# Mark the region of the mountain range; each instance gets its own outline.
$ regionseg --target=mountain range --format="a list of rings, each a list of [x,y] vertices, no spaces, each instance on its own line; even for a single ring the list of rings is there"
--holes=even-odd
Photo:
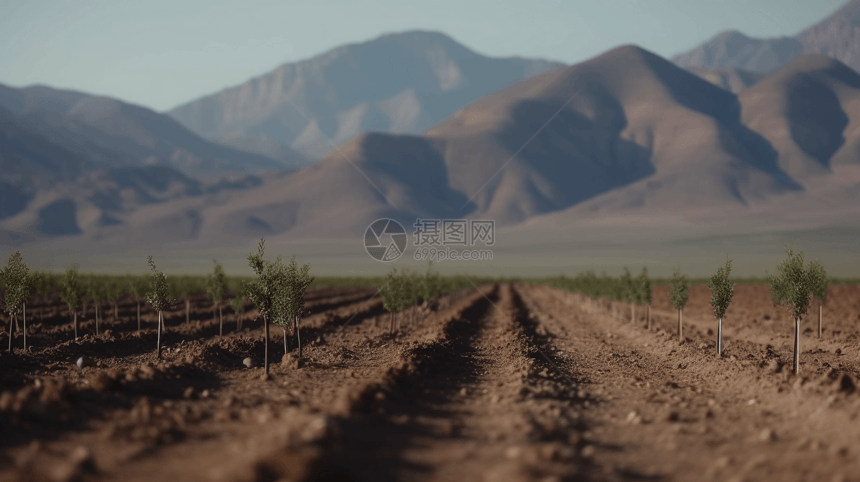
[[[498,227],[514,229],[562,229],[608,223],[666,225],[730,223],[744,218],[754,224],[817,226],[860,215],[860,73],[831,55],[803,53],[779,57],[764,71],[748,63],[691,64],[670,61],[637,46],[624,45],[572,66],[522,59],[485,59],[439,34],[418,32],[386,36],[329,52],[162,114],[112,99],[40,87],[0,89],[0,243],[28,242],[51,236],[73,236],[102,243],[215,242],[247,243],[249,239],[360,238],[371,221],[390,216],[409,226],[418,218],[493,219]],[[766,57],[761,49],[744,53],[746,59]]]
[[[693,49],[675,56],[671,60],[681,67],[690,68],[737,69],[757,73],[766,73],[782,66],[797,56],[808,54],[822,54],[838,60],[855,70],[860,71],[860,0],[852,0],[825,19],[791,37],[765,38],[751,38],[738,31],[725,31]]]
[[[212,139],[228,136],[264,140],[288,146],[313,158],[320,158],[344,142],[364,132],[375,131],[399,134],[421,134],[465,105],[485,95],[536,74],[562,67],[561,63],[535,59],[511,58],[490,58],[477,54],[443,34],[423,30],[385,35],[366,42],[342,46],[307,60],[282,65],[273,71],[234,87],[192,101],[169,110],[168,114],[201,136]]]

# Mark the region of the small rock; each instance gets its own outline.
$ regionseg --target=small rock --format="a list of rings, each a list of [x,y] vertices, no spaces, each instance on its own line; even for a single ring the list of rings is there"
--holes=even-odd
[[[460,394],[462,396],[466,396],[467,394],[467,390],[464,386],[462,389],[461,387]]]
[[[775,440],[776,438],[774,431],[768,428],[765,428],[759,435],[759,439],[764,442],[769,442]]]
[[[255,366],[254,362],[251,357],[246,357],[243,361],[243,365],[249,368],[253,368]]]
[[[204,398],[208,398],[210,397],[210,393],[208,389],[204,389],[201,393],[201,397]]]
[[[187,387],[183,395],[184,398],[189,400],[196,399],[197,395],[196,390],[192,387]]]
[[[89,357],[83,356],[78,359],[76,365],[77,363],[78,368],[90,367],[94,365],[93,361]]]
[[[585,445],[587,446],[583,447],[580,453],[582,457],[591,457],[595,454],[596,450],[594,446],[590,445]]]

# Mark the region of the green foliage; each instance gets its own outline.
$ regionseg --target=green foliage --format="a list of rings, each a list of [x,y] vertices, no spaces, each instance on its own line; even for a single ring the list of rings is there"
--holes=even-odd
[[[682,310],[686,304],[688,299],[689,283],[687,277],[680,272],[680,267],[673,270],[673,276],[669,293],[670,301],[675,309]]]
[[[712,295],[711,303],[718,318],[722,318],[730,303],[733,295],[734,284],[728,279],[731,271],[731,260],[727,259],[725,267],[719,267],[716,273],[710,279],[708,285],[711,291]]]
[[[623,269],[623,273],[620,279],[621,291],[622,289],[621,297],[624,301],[635,302],[637,295],[637,290],[630,271],[626,265]]]
[[[125,293],[125,285],[119,277],[113,277],[106,279],[103,285],[104,289],[104,293],[107,299],[114,303],[118,302]]]
[[[282,319],[286,316],[285,305],[283,297],[288,296],[286,267],[283,265],[281,257],[277,258],[275,262],[271,262],[263,260],[264,252],[264,238],[260,239],[257,253],[252,253],[248,256],[249,266],[256,272],[257,278],[249,282],[242,282],[245,294],[257,307],[264,317],[274,314],[273,319]],[[273,313],[273,309],[277,309],[277,313]]]
[[[61,299],[67,306],[70,312],[74,312],[80,305],[80,298],[83,296],[84,292],[80,275],[78,273],[78,265],[73,265],[72,267],[68,268],[63,277],[61,292]]]
[[[126,275],[124,284],[129,293],[130,293],[136,298],[140,298],[145,296],[149,287],[149,281],[146,277],[142,276]]]
[[[636,290],[636,303],[641,304],[650,304],[652,300],[651,282],[648,273],[647,267],[643,267],[641,273],[635,280]]]
[[[4,301],[5,311],[10,315],[17,316],[22,310],[24,304],[30,295],[32,287],[28,268],[24,262],[20,252],[17,251],[8,258],[7,266],[0,271],[0,278],[2,278],[4,287]]]
[[[147,259],[153,273],[150,286],[151,290],[146,296],[147,300],[156,311],[162,311],[167,309],[177,300],[169,298],[169,289],[166,277],[163,272],[158,271],[151,255]]]
[[[233,311],[237,314],[241,313],[243,308],[245,307],[245,296],[243,292],[241,286],[235,290],[236,294],[230,302],[230,308],[233,308]]]
[[[777,268],[777,274],[769,276],[774,301],[789,308],[795,318],[799,318],[806,313],[810,301],[810,296],[818,286],[819,290],[822,283],[821,278],[827,279],[820,264],[810,263],[808,267],[804,269],[804,257],[802,252],[795,254],[791,248],[787,247],[786,251],[787,257]]]
[[[420,284],[420,298],[427,300],[432,300],[439,297],[442,293],[444,288],[444,281],[438,272],[433,271],[433,261],[429,261],[427,270]]]
[[[51,291],[54,285],[54,281],[53,277],[50,273],[33,271],[30,276],[30,283],[34,290],[41,296],[47,296]]]
[[[811,262],[809,268],[809,274],[812,287],[811,294],[822,303],[825,301],[827,292],[828,285],[830,281],[822,264],[817,260]]]
[[[224,299],[227,287],[226,276],[222,266],[216,262],[213,272],[207,278],[206,291],[214,303],[221,303]]]
[[[383,284],[377,287],[379,293],[382,299],[384,308],[389,312],[399,311],[401,292],[401,284],[400,275],[394,266],[391,271],[387,273]]]
[[[306,289],[310,286],[314,279],[309,273],[310,268],[309,264],[305,264],[300,267],[298,265],[295,256],[292,256],[287,267],[287,294],[286,299],[288,303],[288,312],[290,317],[303,316],[305,299],[304,298]]]

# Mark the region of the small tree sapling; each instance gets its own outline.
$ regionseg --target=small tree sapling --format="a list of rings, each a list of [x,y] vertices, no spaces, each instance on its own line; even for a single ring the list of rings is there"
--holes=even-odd
[[[0,271],[0,275],[3,279],[3,284],[5,285],[4,298],[5,311],[10,315],[9,338],[9,353],[13,352],[12,343],[14,335],[13,328],[13,324],[18,314],[21,313],[23,306],[30,292],[28,269],[24,262],[20,252],[18,250],[9,257],[6,267]],[[26,324],[24,328],[26,340]]]
[[[286,270],[287,281],[286,286],[286,295],[284,298],[288,304],[288,314],[294,319],[298,350],[298,357],[302,358],[302,347],[300,335],[300,318],[304,314],[305,292],[315,278],[309,275],[310,264],[305,264],[300,267],[297,263],[295,256],[292,256]]]
[[[223,302],[227,287],[226,278],[223,267],[214,260],[212,261],[216,263],[213,271],[207,278],[206,289],[207,293],[213,301],[214,305],[218,307],[219,325],[219,336],[223,336],[223,321],[221,311],[221,303]]]
[[[263,260],[265,238],[261,238],[256,253],[251,253],[248,257],[249,265],[257,275],[257,279],[250,282],[243,282],[243,286],[248,298],[252,300],[259,310],[263,318],[265,342],[264,349],[264,360],[265,376],[269,375],[268,360],[269,330],[269,317],[275,303],[282,297],[287,295],[284,291],[286,276],[285,268],[279,256],[274,263]]]
[[[727,259],[725,267],[719,267],[716,273],[710,279],[708,285],[711,291],[712,295],[711,303],[718,318],[717,345],[717,356],[721,355],[722,349],[721,337],[722,331],[722,319],[732,299],[734,284],[730,282],[729,277],[731,270],[731,260]]]
[[[158,313],[157,332],[157,348],[156,355],[159,360],[161,357],[161,337],[163,326],[163,311],[171,306],[176,300],[168,297],[169,290],[166,278],[164,274],[157,270],[151,255],[147,259],[153,273],[151,280],[151,291],[146,295],[147,300]]]
[[[140,332],[141,328],[140,303],[142,297],[146,296],[148,282],[146,278],[132,275],[128,275],[126,279],[126,287],[135,299],[137,306],[137,331]]]
[[[383,285],[377,288],[383,301],[383,306],[390,314],[390,320],[389,329],[390,333],[394,333],[396,311],[400,309],[402,303],[402,299],[405,294],[402,288],[402,277],[395,267],[386,275]]]
[[[242,327],[242,321],[241,314],[244,309],[245,297],[244,289],[241,281],[239,281],[234,289],[235,295],[229,303],[234,312],[236,317],[237,331],[241,331]]]
[[[821,338],[822,332],[823,305],[826,299],[827,289],[829,283],[829,279],[823,265],[817,260],[810,263],[810,273],[812,285],[812,295],[819,301],[818,326],[818,337]]]
[[[107,299],[113,304],[114,310],[114,322],[119,323],[118,308],[118,303],[122,296],[125,288],[119,279],[110,279],[105,287],[105,294]]]
[[[636,301],[640,304],[647,305],[647,329],[651,331],[651,303],[652,299],[651,284],[647,268],[643,266],[641,273],[636,280],[638,297]]]
[[[683,309],[688,299],[689,284],[686,276],[681,274],[680,267],[673,270],[673,277],[669,293],[670,300],[674,308],[678,310],[678,334],[679,344],[683,343],[682,314]]]
[[[625,266],[623,269],[623,273],[620,279],[621,296],[622,300],[629,302],[631,306],[631,323],[634,322],[635,314],[636,292],[637,292],[634,280],[633,279],[630,270]]]
[[[816,285],[820,283],[818,279],[822,271],[811,262],[808,268],[804,268],[804,259],[802,251],[795,255],[791,247],[786,247],[787,258],[778,266],[776,275],[768,275],[772,290],[772,294],[774,301],[789,308],[795,320],[795,332],[793,364],[795,374],[799,373],[800,339],[800,324],[802,316],[806,313],[810,301],[810,297]]]
[[[73,317],[73,321],[75,340],[78,340],[78,328],[77,309],[80,303],[80,299],[84,293],[80,278],[77,271],[79,266],[73,265],[64,274],[61,290],[61,299],[67,306]]]

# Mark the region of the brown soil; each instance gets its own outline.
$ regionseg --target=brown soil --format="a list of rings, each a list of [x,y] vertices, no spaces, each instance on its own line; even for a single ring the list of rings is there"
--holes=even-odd
[[[629,305],[592,300],[539,285],[488,285],[413,307],[402,313],[396,333],[389,333],[389,318],[373,288],[318,289],[307,292],[309,315],[302,320],[303,359],[299,360],[293,337],[289,355],[283,356],[282,329],[271,326],[270,377],[263,378],[262,323],[247,305],[240,331],[230,308],[224,308],[224,337],[219,337],[211,303],[202,295],[192,297],[191,322],[185,323],[184,303],[167,313],[162,360],[155,359],[155,313],[142,306],[143,330],[137,334],[136,303],[128,298],[119,304],[119,321],[105,304],[100,336],[95,337],[92,307],[81,321],[83,337],[74,342],[69,317],[56,296],[28,304],[28,352],[23,352],[20,331],[14,338],[15,353],[0,352],[0,480],[203,480],[226,481],[328,480],[507,481],[617,480],[728,481],[860,481],[860,393],[856,389],[860,352],[860,286],[832,285],[824,309],[824,337],[817,338],[817,304],[803,323],[801,373],[791,374],[793,323],[785,308],[773,306],[767,286],[738,286],[723,323],[723,355],[715,355],[716,320],[709,309],[707,286],[694,286],[684,313],[684,343],[676,337],[677,312],[669,304],[666,286],[654,286],[653,330],[646,330],[646,309],[638,309],[633,323]],[[74,362],[83,355],[93,364],[79,369]]]

